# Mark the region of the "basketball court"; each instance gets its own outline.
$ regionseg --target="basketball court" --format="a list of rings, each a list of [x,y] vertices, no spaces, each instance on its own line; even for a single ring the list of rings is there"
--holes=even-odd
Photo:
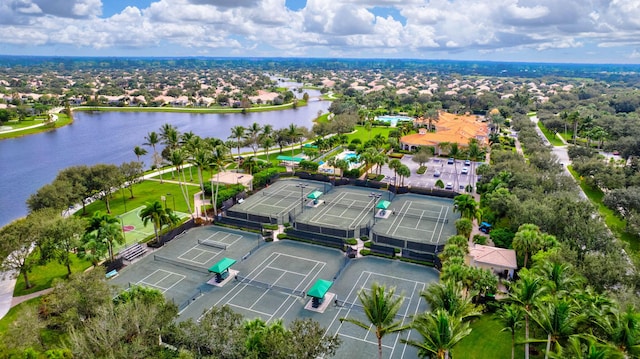
[[[131,244],[140,242],[154,234],[153,222],[149,222],[145,227],[140,216],[141,211],[145,208],[145,206],[141,206],[116,217],[121,221],[125,239],[125,244],[116,246],[116,251]],[[182,220],[189,217],[189,214],[180,212],[172,212]]]

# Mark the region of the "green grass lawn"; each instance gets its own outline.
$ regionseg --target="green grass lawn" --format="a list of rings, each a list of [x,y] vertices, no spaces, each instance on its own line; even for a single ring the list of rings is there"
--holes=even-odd
[[[0,133],[0,139],[14,138],[37,133],[55,130],[57,128],[65,126],[71,123],[73,120],[66,115],[61,113],[58,116],[58,121],[55,122],[55,126],[42,126],[34,128],[21,131],[17,131],[8,133]],[[19,128],[31,126],[41,124],[42,120],[32,120],[28,121],[22,121],[16,124],[10,123],[9,125],[15,128]]]
[[[67,274],[67,270],[65,266],[60,264],[56,261],[53,261],[43,266],[36,266],[28,275],[32,287],[28,289],[25,289],[25,284],[22,274],[17,278],[17,282],[14,291],[14,296],[20,296],[32,293],[49,288],[50,288],[55,278],[65,278]],[[80,259],[72,254],[72,262],[71,269],[72,273],[83,271],[92,266],[91,263]],[[32,255],[36,255],[38,254],[34,251]]]
[[[347,134],[348,140],[350,143],[353,139],[358,138],[364,143],[370,139],[374,138],[378,134],[382,134],[385,138],[388,137],[389,133],[394,128],[384,126],[380,126],[372,127],[370,135],[365,129],[364,126],[357,125],[355,126],[356,132],[354,133]]]
[[[457,358],[474,359],[511,359],[511,335],[507,332],[501,332],[502,326],[498,321],[493,318],[493,314],[485,314],[478,319],[471,323],[472,332],[456,345],[453,351],[453,357]],[[515,358],[524,358],[524,344],[516,345],[516,351]],[[524,340],[521,332],[516,338],[516,342]]]
[[[147,202],[160,201],[162,196],[165,196],[168,207],[180,212],[189,213],[188,209],[179,185],[167,182],[161,183],[157,181],[144,181],[133,186],[134,198],[131,200],[129,190],[124,188],[124,195],[125,199],[123,200],[122,190],[115,193],[110,201],[111,215],[120,215],[137,207],[145,205]],[[92,203],[85,208],[88,216],[97,210],[106,211],[104,201],[99,200]],[[193,194],[199,191],[199,188],[194,186],[187,186],[189,193],[188,197],[192,203]],[[82,216],[82,209],[76,213]],[[174,206],[174,198],[175,200],[175,209]]]
[[[198,171],[197,167],[191,166],[184,169],[184,175],[187,182],[188,183],[199,185]],[[172,171],[166,172],[161,175],[154,176],[153,179],[158,179],[162,178],[163,180],[178,181],[178,175],[177,171],[173,170]],[[212,175],[218,172],[217,171],[209,169],[202,171],[203,181],[210,181]]]
[[[0,333],[3,333],[7,331],[9,327],[16,319],[20,317],[21,313],[25,310],[31,307],[38,307],[41,301],[42,297],[37,297],[21,303],[14,307],[10,309],[8,313],[0,320]]]
[[[618,216],[615,212],[603,204],[604,193],[598,188],[594,188],[585,183],[585,181],[573,170],[571,166],[568,166],[568,169],[576,180],[591,202],[597,207],[600,214],[604,219],[607,226],[617,237],[627,243],[630,250],[630,254],[636,263],[640,261],[640,242],[639,238],[625,231],[626,225],[626,221]]]
[[[325,123],[329,122],[328,119],[329,113],[324,113],[326,114],[323,114],[315,120],[315,122],[320,123]]]
[[[552,132],[547,129],[542,122],[543,121],[538,121],[538,126],[549,142],[554,146],[563,146],[564,144],[561,139],[560,139]]]

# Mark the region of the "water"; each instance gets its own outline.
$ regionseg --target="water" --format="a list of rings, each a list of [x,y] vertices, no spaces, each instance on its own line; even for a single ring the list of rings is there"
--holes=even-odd
[[[307,106],[289,110],[243,114],[209,114],[146,112],[104,112],[98,113],[76,112],[74,116],[75,120],[73,124],[53,131],[14,139],[0,140],[0,227],[17,218],[24,216],[27,212],[25,201],[42,186],[52,181],[60,170],[75,165],[93,165],[99,163],[119,164],[136,160],[133,150],[134,146],[142,146],[147,133],[158,130],[165,123],[173,124],[182,133],[191,131],[202,137],[216,137],[226,140],[230,134],[230,129],[237,125],[247,126],[255,122],[261,125],[272,124],[276,129],[286,127],[291,123],[310,128],[319,110],[326,112],[331,102],[311,100]],[[149,153],[143,160],[147,168],[151,162],[152,148],[147,148]]]
[[[391,123],[391,125],[395,127],[399,121],[412,121],[413,119],[409,117],[403,116],[383,115],[384,116],[380,116],[376,117],[376,120],[385,122],[390,123]]]

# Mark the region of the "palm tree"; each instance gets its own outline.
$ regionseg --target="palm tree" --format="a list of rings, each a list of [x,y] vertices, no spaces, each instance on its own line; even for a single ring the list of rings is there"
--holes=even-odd
[[[410,177],[411,173],[411,172],[408,166],[403,164],[397,169],[397,173],[400,177],[401,182],[401,186],[404,186],[404,179]]]
[[[439,120],[439,113],[438,109],[434,108],[429,108],[425,111],[424,115],[426,118],[428,122],[428,131],[430,132],[434,130],[433,125],[433,123],[437,123]]]
[[[455,221],[455,223],[456,231],[458,235],[463,236],[468,240],[472,232],[473,228],[473,224],[471,220],[467,218],[461,218]]]
[[[528,264],[528,259],[531,254],[541,248],[542,244],[542,235],[539,229],[539,227],[533,224],[522,224],[519,228],[513,240],[512,245],[513,249],[518,253],[524,255],[524,267],[526,268]]]
[[[478,307],[472,303],[472,293],[465,293],[464,289],[460,283],[449,280],[442,282],[430,284],[428,288],[420,293],[420,294],[430,306],[432,311],[442,309],[454,317],[464,320],[479,316],[482,314]]]
[[[502,306],[501,311],[498,311],[497,316],[498,319],[503,326],[502,331],[508,331],[511,335],[512,342],[511,347],[511,359],[514,359],[515,355],[515,335],[518,329],[522,326],[523,316],[523,312],[521,308],[513,304]]]
[[[165,124],[161,126],[159,136],[162,141],[162,143],[166,146],[171,150],[176,149],[180,142],[180,137],[181,137],[177,128],[170,124]]]
[[[155,131],[151,131],[153,132],[148,133],[144,140],[146,141],[143,145],[152,147],[153,151],[153,166],[157,169],[160,165],[161,160],[158,155],[156,150],[156,146],[159,142],[160,144],[160,139],[158,135]],[[160,181],[162,184],[162,176],[160,176],[161,181]]]
[[[481,211],[479,207],[479,203],[475,201],[475,200],[471,195],[467,194],[462,194],[454,197],[454,211],[460,212],[462,218],[467,218],[471,220],[476,219],[481,220]]]
[[[94,240],[103,242],[107,245],[109,258],[113,261],[114,259],[114,253],[113,248],[114,242],[120,244],[124,244],[124,237],[119,219],[101,211],[96,211],[89,220],[89,224],[87,229],[87,233],[92,233],[95,235]]]
[[[375,157],[380,153],[374,148],[370,147],[360,154],[360,157],[365,164],[366,171],[365,174],[368,174],[370,169],[375,163]]]
[[[138,162],[142,162],[140,160],[140,157],[145,155],[147,154],[147,150],[139,146],[135,146],[133,151],[137,158]]]
[[[418,355],[422,357],[430,357],[434,354],[437,359],[449,359],[449,353],[455,346],[458,342],[471,333],[471,329],[468,322],[465,322],[442,309],[437,310],[420,314],[412,321],[411,328],[416,330],[423,338],[423,342],[401,339],[402,342],[418,348]]]
[[[198,173],[198,177],[200,186],[200,190],[202,194],[202,203],[204,204],[205,197],[204,182],[203,175],[203,171],[211,167],[213,163],[212,155],[206,145],[201,147],[195,148],[191,155],[190,161],[193,165],[197,167]],[[205,218],[207,218],[206,207],[204,211],[205,215]]]
[[[378,350],[379,358],[382,359],[382,339],[385,335],[404,330],[408,328],[399,321],[394,321],[396,316],[402,305],[403,300],[403,296],[395,296],[395,287],[388,290],[383,286],[373,282],[370,293],[363,289],[358,292],[358,298],[363,307],[369,323],[365,323],[352,318],[340,318],[341,322],[348,322],[370,331],[373,329],[378,342]]]
[[[599,343],[597,339],[590,335],[582,335],[580,336],[574,336],[569,338],[565,346],[557,348],[555,352],[550,353],[549,356],[554,359],[563,359],[567,358],[578,359],[623,359],[627,357],[612,345],[607,343]]]
[[[246,128],[246,131],[245,136],[247,140],[252,148],[254,153],[254,157],[258,156],[257,155],[257,150],[260,143],[259,139],[261,134],[261,132],[263,129],[258,123],[254,122],[253,124]]]
[[[567,263],[563,263],[547,261],[543,261],[536,265],[533,270],[535,274],[536,274],[544,280],[544,285],[549,293],[556,297],[562,296],[573,291],[582,285],[583,280],[574,274],[572,266]]]
[[[530,314],[534,306],[543,294],[543,287],[541,279],[526,272],[521,272],[521,277],[511,289],[509,296],[510,300],[518,304],[524,310],[525,328],[525,359],[529,359],[529,328]]]
[[[242,126],[238,125],[231,128],[231,134],[228,138],[235,138],[236,140],[237,152],[238,167],[237,171],[239,172],[240,163],[240,154],[241,140],[244,138],[245,134],[245,128]]]
[[[217,216],[217,201],[219,189],[219,177],[220,173],[224,168],[224,166],[227,162],[229,154],[229,148],[224,145],[224,142],[213,148],[212,157],[212,161],[214,165],[217,172],[216,175],[216,187],[215,194],[213,199],[214,215]]]
[[[187,204],[188,209],[191,214],[190,202],[188,196],[188,191],[186,188],[186,178],[183,170],[183,166],[188,157],[185,151],[179,148],[174,150],[170,153],[169,160],[176,170],[178,177],[178,183],[182,194]],[[180,177],[182,173],[182,178]]]
[[[547,334],[546,345],[545,359],[547,359],[551,350],[551,344],[557,344],[561,340],[567,338],[576,332],[578,325],[582,322],[584,315],[580,314],[573,303],[564,299],[552,299],[536,305],[534,311],[528,313],[531,317],[540,327]]]
[[[451,143],[449,142],[440,142],[438,145],[439,155],[442,155],[447,149],[451,148]]]
[[[604,331],[609,342],[616,346],[622,352],[626,354],[630,357],[636,358],[640,356],[640,314],[636,312],[632,306],[627,306],[626,310],[622,311],[617,308],[612,308],[606,315],[602,315],[595,321],[596,325]]]
[[[266,156],[266,162],[270,162],[269,156],[269,152],[270,148],[276,145],[276,141],[270,136],[263,136],[261,140],[261,145],[263,146]]]
[[[290,143],[293,144],[302,138],[302,132],[300,128],[293,123],[291,123],[286,129],[286,134],[288,138]],[[291,149],[291,156],[293,156],[294,150],[294,146],[292,146]]]
[[[154,227],[155,241],[157,243],[159,243],[159,232],[161,228],[165,225],[171,225],[177,223],[179,219],[173,212],[170,208],[163,208],[162,204],[158,200],[151,203],[147,203],[145,207],[140,211],[139,215],[145,227],[150,222],[152,222]]]
[[[401,161],[398,159],[391,159],[388,164],[388,167],[394,171],[394,186],[398,185],[397,184],[397,172],[398,170],[402,165]]]

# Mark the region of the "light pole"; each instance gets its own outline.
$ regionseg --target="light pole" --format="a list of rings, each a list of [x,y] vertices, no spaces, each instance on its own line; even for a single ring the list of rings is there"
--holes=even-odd
[[[125,214],[127,211],[126,204],[126,200],[124,191],[124,187],[121,187],[122,197],[123,197],[124,209]]]
[[[377,202],[378,199],[381,198],[382,194],[373,192],[368,196],[374,199],[373,204],[373,219],[375,225],[376,220],[375,213]]]
[[[163,196],[160,196],[160,198],[164,205],[164,206],[165,211],[167,207],[166,204],[166,198],[163,194]]]
[[[175,213],[176,208],[175,210],[176,207],[175,202],[175,197],[171,194],[173,193],[168,193],[165,195],[170,196],[171,196],[173,204],[173,210]],[[165,206],[166,208],[166,205]]]
[[[301,183],[295,186],[298,187],[301,189],[301,211],[304,212],[304,188],[308,187],[308,185]]]

